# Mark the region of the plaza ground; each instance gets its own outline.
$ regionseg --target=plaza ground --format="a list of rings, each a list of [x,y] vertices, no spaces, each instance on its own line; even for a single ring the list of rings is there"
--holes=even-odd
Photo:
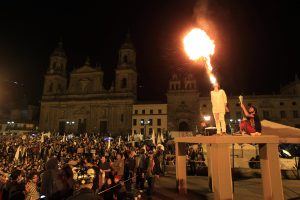
[[[200,200],[204,199],[210,200],[214,199],[214,193],[209,192],[208,183],[208,178],[204,176],[188,176],[187,181],[188,187],[188,191],[187,195],[181,195],[177,193],[176,186],[176,179],[174,174],[166,176],[160,178],[156,182],[155,193],[152,199],[155,200]],[[249,200],[263,199],[263,194],[262,183],[260,178],[247,178],[247,179],[234,180],[234,199]],[[284,196],[286,200],[293,200],[300,199],[300,180],[293,180],[283,179],[283,186]],[[147,199],[146,197],[142,199]]]

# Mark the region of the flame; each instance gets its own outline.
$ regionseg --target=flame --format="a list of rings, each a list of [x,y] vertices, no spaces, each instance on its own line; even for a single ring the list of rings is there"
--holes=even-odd
[[[204,59],[206,66],[207,72],[209,76],[210,80],[212,84],[216,84],[217,80],[215,76],[214,76],[212,72],[213,68],[211,64],[211,60],[210,58],[214,53],[215,46],[214,41],[210,39],[210,38],[206,33],[206,32],[198,28],[194,28],[186,35],[183,41],[184,45],[184,48],[190,59],[196,61],[202,59]]]

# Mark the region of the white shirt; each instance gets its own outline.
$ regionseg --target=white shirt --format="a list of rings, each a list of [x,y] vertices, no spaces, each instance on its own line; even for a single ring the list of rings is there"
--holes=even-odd
[[[219,91],[211,91],[211,96],[212,108],[212,112],[215,113],[225,113],[225,109],[227,102],[227,98],[226,94],[224,90],[220,89]]]

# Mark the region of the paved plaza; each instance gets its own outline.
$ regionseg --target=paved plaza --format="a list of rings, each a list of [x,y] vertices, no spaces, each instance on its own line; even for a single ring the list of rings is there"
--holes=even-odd
[[[156,181],[155,194],[153,200],[199,200],[206,199],[210,200],[214,199],[214,194],[209,191],[208,185],[208,181],[207,177],[201,176],[188,176],[188,195],[179,195],[175,188],[176,188],[176,180],[175,175],[168,175],[170,176],[161,177]],[[260,178],[250,178],[248,179],[234,181],[234,199],[248,200],[263,199],[262,183]],[[283,184],[284,196],[286,200],[293,200],[300,199],[300,180],[291,180],[283,179]]]

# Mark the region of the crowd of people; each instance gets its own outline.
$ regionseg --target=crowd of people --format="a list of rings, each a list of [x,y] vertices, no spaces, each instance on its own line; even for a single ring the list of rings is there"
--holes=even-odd
[[[148,144],[141,142],[129,142],[120,138],[100,137],[84,135],[76,137],[56,136],[45,137],[41,134],[33,135],[10,137],[12,136],[2,136],[0,143],[0,156],[2,160],[0,164],[0,172],[1,176],[0,181],[0,199],[7,200],[30,200],[45,199],[49,200],[53,199],[57,200],[62,199],[103,199],[107,200],[132,199],[140,196],[139,193],[150,198],[152,196],[156,179],[163,174],[164,164],[167,161],[165,155],[167,151],[173,151],[174,147],[167,150],[168,146]]]

